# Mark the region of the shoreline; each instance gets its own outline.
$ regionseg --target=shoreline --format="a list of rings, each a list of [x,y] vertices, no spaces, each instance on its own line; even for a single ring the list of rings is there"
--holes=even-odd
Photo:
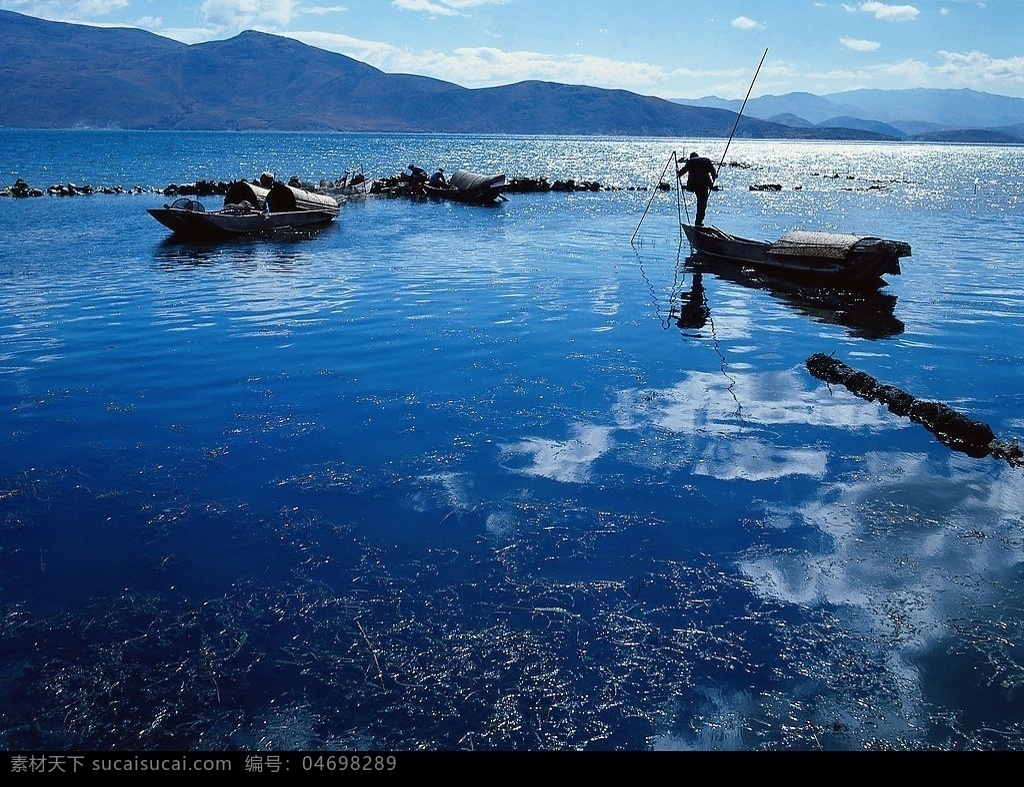
[[[202,180],[191,183],[169,184],[163,188],[137,186],[133,187],[80,185],[72,183],[51,185],[45,189],[32,186],[19,177],[14,184],[0,189],[0,196],[17,199],[47,196],[81,196],[125,194],[161,194],[167,197],[184,196],[208,197],[225,195],[235,181],[219,180]],[[611,186],[590,180],[560,179],[550,181],[545,177],[518,177],[508,179],[504,192],[512,193],[530,193],[596,191],[649,191],[647,186]],[[370,188],[355,194],[359,196],[368,195],[416,197],[425,196],[405,174],[372,180]],[[295,181],[298,187],[316,193],[333,194],[343,187],[342,179],[311,184],[294,177],[289,182]],[[252,183],[259,183],[258,179],[252,179]]]

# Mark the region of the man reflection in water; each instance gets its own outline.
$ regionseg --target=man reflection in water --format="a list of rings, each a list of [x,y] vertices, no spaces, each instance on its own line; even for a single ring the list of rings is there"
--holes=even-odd
[[[699,156],[697,152],[692,152],[689,158],[677,172],[677,177],[681,178],[685,173],[687,177],[686,190],[694,193],[697,202],[695,224],[702,227],[704,219],[709,195],[718,174],[711,160],[705,157]]]
[[[675,324],[681,329],[699,329],[705,326],[710,316],[710,311],[707,305],[705,292],[702,282],[702,275],[699,271],[692,274],[692,286],[685,302],[681,304],[679,314]]]

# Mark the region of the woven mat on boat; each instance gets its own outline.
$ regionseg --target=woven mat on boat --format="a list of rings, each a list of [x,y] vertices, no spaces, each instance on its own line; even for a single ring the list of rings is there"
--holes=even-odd
[[[856,243],[864,239],[864,236],[845,233],[819,232],[808,231],[794,231],[787,234],[772,244],[768,251],[769,254],[778,254],[833,258],[842,259]]]

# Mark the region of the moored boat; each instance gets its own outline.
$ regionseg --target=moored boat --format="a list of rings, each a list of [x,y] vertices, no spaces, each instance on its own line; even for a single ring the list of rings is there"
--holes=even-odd
[[[857,283],[877,283],[885,274],[900,275],[900,258],[911,255],[911,246],[905,242],[848,233],[797,231],[788,233],[775,242],[753,240],[732,235],[714,226],[699,226],[683,223],[682,228],[694,250],[709,258],[762,270],[777,276],[850,284]]]
[[[500,199],[505,199],[502,193],[507,184],[505,175],[484,175],[461,169],[453,174],[445,186],[435,186],[425,183],[423,187],[427,195],[462,202],[474,204],[490,204]]]
[[[154,218],[179,236],[190,238],[213,238],[266,233],[286,229],[301,229],[328,223],[338,216],[340,211],[339,202],[331,196],[314,193],[275,181],[267,187],[240,180],[230,186],[225,196],[223,207],[214,211],[207,211],[200,201],[189,198],[180,198],[160,208],[146,209]]]
[[[317,193],[343,198],[367,196],[373,192],[374,180],[366,175],[360,166],[350,170],[346,170],[344,174],[333,182],[325,180],[320,183]]]

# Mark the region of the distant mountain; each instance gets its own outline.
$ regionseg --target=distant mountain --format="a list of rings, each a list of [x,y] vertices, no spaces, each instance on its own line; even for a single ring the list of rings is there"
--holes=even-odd
[[[908,90],[856,90],[822,95],[796,92],[778,96],[764,96],[748,100],[743,110],[745,115],[789,124],[799,128],[839,126],[857,128],[914,139],[989,141],[996,137],[990,131],[1001,130],[1004,141],[1024,142],[1024,135],[1013,133],[1024,121],[1024,99],[1000,96],[971,90],[912,89]],[[678,99],[678,103],[690,106],[705,106],[739,111],[743,101],[705,97],[697,99]]]
[[[913,141],[952,142],[963,142],[989,144],[1016,144],[1024,142],[1024,137],[990,129],[960,129],[925,133],[914,135]]]
[[[736,127],[736,113],[725,108],[689,106],[623,91],[534,81],[476,90],[421,76],[388,74],[359,61],[278,36],[249,31],[227,40],[188,45],[135,29],[103,28],[52,22],[0,10],[0,126],[11,128],[107,128],[209,130],[305,130],[726,137],[736,128],[737,137],[849,139],[885,139],[890,137],[858,129],[793,127],[746,115]]]
[[[736,137],[883,140],[908,139],[1024,142],[1024,100],[966,90],[857,90],[818,96],[803,92],[749,99],[737,126],[736,114],[744,102],[714,98],[669,101],[624,91],[532,81],[485,89],[469,89],[428,77],[386,73],[359,61],[278,36],[249,31],[227,40],[188,45],[136,29],[94,27],[52,22],[0,10],[0,128],[112,128],[206,130],[283,130],[726,137],[735,129]]]
[[[812,128],[815,125],[805,119],[789,113],[784,113],[768,118],[771,122],[794,127]]]
[[[825,98],[861,108],[859,115],[889,123],[916,121],[939,123],[958,128],[986,128],[1009,125],[1024,121],[1024,99],[1006,97],[967,89],[939,90],[918,88],[909,90],[858,90],[828,95]]]
[[[994,129],[1012,135],[1024,138],[1024,122],[1020,122],[1006,127]]]
[[[729,100],[711,96],[695,99],[677,99],[678,103],[693,106],[707,106],[739,112],[742,106],[745,115],[764,119],[780,115],[790,115],[801,119],[812,125],[833,117],[845,115],[859,116],[859,106],[848,105],[806,92],[794,92],[779,96],[767,96],[751,98],[744,104],[742,100]]]
[[[902,138],[907,135],[899,129],[889,124],[873,120],[867,120],[855,117],[843,116],[828,119],[815,124],[814,128],[843,128],[858,129],[896,138]]]

